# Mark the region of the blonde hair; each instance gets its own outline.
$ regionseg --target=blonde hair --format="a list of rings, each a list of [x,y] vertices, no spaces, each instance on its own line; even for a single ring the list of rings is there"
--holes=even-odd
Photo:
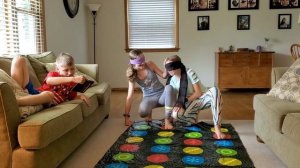
[[[74,60],[74,59],[71,54],[67,53],[60,53],[58,57],[56,59],[56,66],[64,67],[65,66],[73,66],[75,65]]]
[[[126,71],[126,77],[127,77],[129,81],[134,82],[137,77],[137,70],[133,68],[133,65],[131,64],[130,63]],[[131,50],[129,53],[129,57],[132,61],[133,60],[137,58],[143,54],[143,52],[142,51],[138,49],[133,49],[135,50]]]

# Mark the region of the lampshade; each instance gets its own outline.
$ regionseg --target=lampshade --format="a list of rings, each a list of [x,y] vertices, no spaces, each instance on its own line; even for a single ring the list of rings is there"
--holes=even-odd
[[[101,6],[101,4],[87,4],[87,6],[88,6],[90,11],[93,12],[94,11],[98,11]]]

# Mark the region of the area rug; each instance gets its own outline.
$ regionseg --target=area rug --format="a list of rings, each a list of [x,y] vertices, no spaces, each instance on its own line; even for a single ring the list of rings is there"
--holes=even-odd
[[[202,122],[188,126],[181,123],[176,123],[174,130],[165,130],[161,129],[162,121],[157,120],[150,122],[136,122],[125,131],[106,153],[100,161],[96,164],[95,168],[173,168],[196,167],[210,168],[211,167],[232,167],[253,168],[254,166],[250,158],[237,133],[231,124],[222,124],[222,129],[220,130],[226,134],[226,139],[220,140],[216,139],[215,137],[213,125]]]

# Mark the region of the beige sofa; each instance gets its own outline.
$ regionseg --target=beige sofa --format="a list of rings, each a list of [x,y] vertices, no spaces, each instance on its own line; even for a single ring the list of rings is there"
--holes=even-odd
[[[74,151],[92,132],[104,119],[108,117],[110,109],[110,100],[111,90],[109,84],[105,82],[100,82],[86,91],[86,95],[90,98],[93,106],[89,107],[80,100],[74,100],[63,103],[54,107],[48,108],[29,116],[24,122],[20,123],[20,116],[14,93],[8,84],[0,81],[0,168],[52,168],[56,167]],[[55,57],[52,52],[41,56],[38,55],[27,57],[32,80],[35,86],[41,85],[38,78],[47,72],[40,72],[46,68],[37,66],[37,60],[47,62],[53,62]],[[76,66],[78,70],[90,76],[98,81],[98,65],[94,64],[80,64]],[[9,70],[9,63],[10,59],[0,58],[0,68],[7,71]]]
[[[254,100],[253,105],[255,111],[254,128],[256,135],[290,168],[299,168],[300,164],[300,156],[299,158],[300,150],[300,104],[286,101],[263,94],[259,94],[254,96]],[[272,77],[272,84],[275,84],[288,68],[286,67],[279,67],[273,68]]]

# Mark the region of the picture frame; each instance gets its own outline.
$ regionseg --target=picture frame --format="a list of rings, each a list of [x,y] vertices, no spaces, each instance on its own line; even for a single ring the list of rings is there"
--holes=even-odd
[[[209,30],[209,26],[210,22],[209,20],[209,16],[198,16],[197,19],[197,29],[200,31],[205,30]]]
[[[278,29],[291,29],[292,25],[292,15],[290,14],[278,14]]]
[[[188,0],[188,10],[191,11],[199,11],[214,10],[218,10],[219,6],[219,0]]]
[[[250,15],[237,15],[237,30],[250,30]]]
[[[228,10],[246,10],[259,9],[259,0],[228,0]]]
[[[296,8],[300,8],[300,0],[270,0],[270,9],[283,9]]]

